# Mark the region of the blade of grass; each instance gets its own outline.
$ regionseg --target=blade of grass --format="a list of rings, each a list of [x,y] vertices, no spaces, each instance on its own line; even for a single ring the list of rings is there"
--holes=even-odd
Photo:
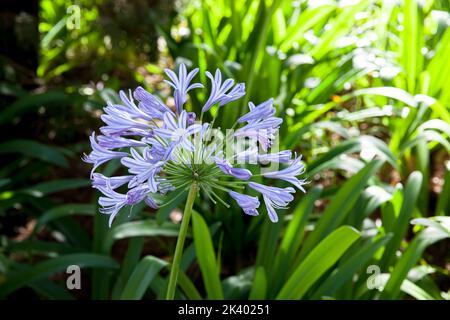
[[[360,236],[359,232],[348,226],[342,226],[331,233],[314,248],[298,266],[280,291],[276,298],[279,299],[301,299],[316,281],[334,264],[335,264],[344,253]]]
[[[301,261],[313,248],[333,230],[338,227],[340,223],[344,220],[347,214],[356,202],[362,189],[365,187],[369,179],[376,173],[383,163],[381,160],[373,160],[366,165],[362,170],[345,182],[331,201],[323,213],[314,230],[308,237],[298,256],[297,261]]]
[[[388,234],[374,242],[362,247],[346,261],[336,269],[332,273],[315,292],[312,299],[319,299],[322,297],[327,296],[331,297],[339,289],[346,283],[352,280],[357,271],[361,269],[366,263],[372,259],[377,251],[387,243],[392,238],[392,234]]]
[[[388,270],[388,267],[394,262],[396,253],[400,246],[403,238],[407,230],[419,193],[422,182],[422,174],[416,170],[409,177],[406,184],[403,200],[399,215],[396,219],[394,236],[387,246],[380,263],[381,270]]]
[[[221,287],[219,270],[217,265],[212,240],[207,226],[201,215],[194,211],[192,216],[193,226],[193,234],[196,253],[206,291],[209,299],[223,299],[222,287]]]
[[[253,283],[249,296],[249,300],[263,300],[266,298],[267,288],[267,280],[265,272],[263,267],[257,267],[256,271],[254,276]]]
[[[121,296],[121,300],[137,300],[141,299],[144,295],[147,289],[154,278],[159,272],[163,268],[169,264],[165,261],[160,259],[153,256],[146,256],[137,264],[127,282],[122,292]]]

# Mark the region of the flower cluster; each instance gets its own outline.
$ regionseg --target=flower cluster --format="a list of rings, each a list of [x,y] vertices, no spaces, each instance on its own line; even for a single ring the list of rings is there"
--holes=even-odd
[[[106,125],[100,128],[101,134],[97,136],[93,132],[90,138],[92,152],[84,157],[84,161],[93,164],[91,176],[93,186],[104,194],[99,198],[100,212],[109,215],[109,226],[123,207],[131,206],[143,201],[152,208],[158,208],[167,193],[176,191],[181,195],[195,183],[200,192],[215,203],[220,202],[228,206],[216,191],[228,192],[246,214],[255,216],[259,214],[260,204],[258,197],[247,195],[243,190],[249,188],[261,194],[270,219],[274,222],[278,221],[276,209],[284,209],[294,198],[295,189],[291,187],[280,188],[251,181],[254,176],[284,180],[304,192],[305,180],[297,178],[305,171],[301,158],[287,150],[272,153],[272,145],[283,120],[275,116],[276,112],[272,98],[258,105],[249,102],[249,111],[238,119],[233,127],[238,126],[237,131],[227,131],[225,138],[217,139],[219,129],[214,127],[215,118],[211,123],[201,123],[204,114],[217,104],[219,108],[245,95],[245,85],[241,83],[235,84],[233,79],[222,80],[222,74],[218,69],[214,76],[207,71],[206,75],[211,81],[211,92],[201,111],[200,121],[195,113],[184,110],[189,90],[204,87],[199,83],[190,83],[198,72],[197,68],[188,73],[185,64],[180,64],[178,75],[171,70],[166,69],[166,74],[170,78],[169,85],[173,87],[175,108],[172,110],[155,96],[140,87],[129,93],[120,92],[121,104],[109,104],[104,109],[104,113],[101,118]],[[107,177],[95,171],[99,166],[113,159],[118,159],[123,166],[127,168],[128,175]],[[231,139],[242,139],[243,150],[239,152],[222,152],[224,142]],[[286,164],[284,169],[254,174],[262,165],[267,163]],[[235,163],[244,164],[240,168]]]

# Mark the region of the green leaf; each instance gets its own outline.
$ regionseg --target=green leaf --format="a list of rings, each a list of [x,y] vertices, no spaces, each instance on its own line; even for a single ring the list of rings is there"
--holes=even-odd
[[[442,230],[431,225],[419,233],[409,245],[408,247],[396,264],[387,283],[384,288],[380,296],[381,299],[396,299],[399,295],[401,288],[408,273],[414,266],[420,258],[427,247],[436,242],[450,237],[450,230]]]
[[[200,294],[193,283],[192,282],[183,271],[180,270],[178,276],[178,284],[181,289],[186,295],[189,300],[202,300],[202,298]]]
[[[382,247],[392,238],[392,234],[388,234],[374,242],[363,246],[346,261],[331,273],[331,274],[314,293],[313,299],[319,299],[326,296],[331,296],[346,283],[352,280],[357,271],[361,269],[366,263],[372,259],[377,251]]]
[[[416,170],[409,177],[405,188],[403,200],[399,215],[395,223],[395,231],[392,239],[387,246],[380,264],[381,269],[387,271],[388,267],[394,262],[396,252],[400,246],[404,235],[405,235],[418,197],[422,182],[422,174]]]
[[[331,22],[330,28],[326,29],[319,39],[318,43],[314,45],[310,53],[314,58],[318,60],[323,58],[326,54],[334,48],[334,45],[337,40],[346,34],[350,33],[350,29],[354,27],[354,18],[356,14],[364,9],[370,2],[366,0],[362,0],[351,6],[343,8],[341,13],[337,15],[336,19]]]
[[[144,237],[136,237],[131,239],[128,243],[128,248],[122,263],[121,269],[114,286],[112,290],[112,299],[119,299],[121,293],[124,287],[132,272],[135,265],[139,262],[142,250],[144,243]]]
[[[31,239],[27,240],[21,241],[12,241],[7,244],[7,248],[12,252],[25,252],[31,254],[39,254],[46,255],[52,258],[56,254],[66,254],[75,253],[80,251],[80,249],[66,243],[61,243],[53,241],[46,241]]]
[[[335,9],[335,5],[324,5],[316,7],[307,9],[301,13],[295,24],[290,27],[289,28],[286,33],[286,36],[283,40],[280,46],[281,50],[286,51],[297,41],[302,40],[304,33],[318,24],[330,15]]]
[[[266,299],[267,285],[267,281],[265,272],[263,267],[257,267],[254,277],[253,281],[253,285],[250,292],[249,296],[249,300],[262,300]]]
[[[57,149],[32,140],[9,140],[11,141],[4,142],[0,144],[0,154],[17,153],[27,156],[35,158],[53,164],[64,167],[68,167],[68,163],[66,159],[62,153]]]
[[[188,269],[196,259],[195,244],[193,241],[191,244],[190,244],[184,249],[183,254],[180,265],[180,269],[186,272]],[[222,224],[220,221],[219,221],[209,226],[209,229],[211,237],[213,238],[220,228]]]
[[[407,81],[408,92],[416,93],[416,84],[419,74],[422,70],[423,62],[423,55],[421,51],[423,46],[423,14],[417,0],[404,0],[403,9],[403,17],[402,46],[401,45],[402,55],[401,62],[404,68]]]
[[[153,256],[146,256],[138,263],[125,286],[121,296],[121,300],[138,300],[142,298],[150,284],[154,278],[159,272],[163,268],[169,264],[165,261],[160,259]]]
[[[41,279],[41,280],[34,282],[29,285],[30,287],[41,295],[49,299],[58,300],[75,300],[75,298],[67,289],[57,285],[52,282],[45,279]]]
[[[429,94],[433,96],[437,96],[442,95],[446,84],[448,84],[449,78],[447,75],[450,74],[450,66],[448,63],[448,53],[450,49],[450,28],[447,28],[438,45],[435,53],[427,67],[430,77],[433,81],[430,83]],[[446,103],[446,101],[444,100],[441,102]],[[450,121],[449,119],[445,119],[443,120]]]
[[[48,48],[51,42],[58,34],[58,33],[66,27],[66,22],[67,18],[68,17],[64,16],[50,29],[50,31],[45,34],[42,39],[40,44],[42,49],[43,48]]]
[[[404,103],[409,106],[416,108],[418,105],[418,103],[412,95],[402,89],[393,87],[371,87],[373,88],[368,88],[357,90],[351,94],[352,96],[369,95],[376,95],[383,96],[389,98],[395,99]]]
[[[300,246],[303,238],[305,225],[308,221],[309,217],[312,212],[314,208],[314,202],[320,197],[322,190],[322,186],[316,186],[312,188],[295,209],[293,213],[293,217],[286,229],[286,230],[280,245],[280,250],[285,252],[288,261],[293,258],[293,256]]]
[[[41,183],[31,187],[25,189],[19,190],[22,192],[37,197],[42,197],[53,193],[62,191],[75,189],[88,186],[92,183],[87,179],[62,179],[60,180],[55,180]]]
[[[45,279],[40,279],[29,284],[29,286],[39,294],[46,298],[50,299],[65,300],[75,300],[75,297],[65,288],[56,284],[49,280]],[[32,266],[16,263],[12,263],[11,268],[17,272],[20,271],[22,272],[28,269],[28,270],[32,268]]]
[[[88,253],[81,253],[79,254],[72,254],[58,257],[41,262],[28,269],[11,274],[12,275],[7,274],[6,279],[7,279],[0,288],[0,297],[4,297],[15,290],[27,285],[32,282],[45,278],[59,272],[64,272],[69,265],[76,265],[82,268],[88,267],[95,268],[105,268],[114,269],[118,267],[117,262],[108,256]]]
[[[76,214],[87,215],[94,215],[95,206],[91,204],[79,204],[73,203],[75,204],[66,204],[59,206],[54,207],[47,211],[37,218],[36,224],[34,230],[39,230],[43,226],[53,220],[58,219],[62,217],[69,216]]]
[[[10,183],[11,181],[12,180],[7,178],[5,179],[0,179],[0,188],[1,188],[6,185]]]
[[[217,261],[215,256],[214,249],[210,234],[207,226],[202,216],[194,211],[192,216],[193,220],[193,235],[197,257],[206,291],[209,299],[216,299],[220,300],[223,299],[223,294],[220,279],[219,269],[216,262]]]
[[[271,272],[275,266],[273,262],[273,258],[276,254],[276,252],[278,245],[278,240],[280,235],[282,224],[280,223],[273,223],[268,219],[264,219],[262,230],[259,241],[258,246],[258,250],[256,260],[256,266],[263,266],[267,273]]]
[[[283,236],[274,262],[275,268],[274,273],[278,275],[278,276],[271,279],[271,293],[273,288],[279,289],[281,285],[285,280],[288,275],[289,266],[291,266],[299,249],[304,237],[304,229],[314,208],[314,202],[320,197],[322,190],[322,186],[316,186],[311,189],[293,211],[293,218],[289,223]]]
[[[450,161],[446,166],[446,170],[444,178],[444,184],[442,188],[441,194],[439,196],[436,207],[436,215],[444,215],[449,212],[450,212]]]
[[[278,294],[276,299],[301,299],[310,288],[329,268],[335,264],[344,253],[360,236],[359,232],[348,226],[342,226],[334,231],[318,244],[306,257],[299,265]]]
[[[347,214],[356,202],[362,190],[366,185],[368,181],[377,171],[381,166],[383,162],[379,160],[373,160],[366,165],[363,169],[344,183],[325,209],[313,232],[307,238],[304,245],[299,254],[299,259],[301,259],[314,248],[318,242],[325,238],[329,234],[344,220]]]
[[[160,225],[156,221],[152,219],[141,221],[136,221],[124,223],[113,227],[108,233],[102,244],[105,253],[109,251],[114,241],[127,238],[144,236],[149,237],[161,236],[170,237],[177,237],[178,235],[179,226],[175,224],[168,222],[164,223]]]
[[[37,111],[41,106],[56,105],[60,106],[65,105],[69,102],[69,96],[62,91],[57,90],[53,91],[49,91],[44,93],[24,96],[5,108],[0,112],[0,125],[11,122],[15,117],[18,117],[25,113],[32,111]]]
[[[418,300],[435,300],[435,298],[434,297],[419,286],[412,282],[407,279],[405,279],[402,284],[401,286],[401,290],[406,293]]]
[[[318,158],[308,165],[308,176],[310,177],[323,170],[328,167],[329,163],[334,161],[339,162],[343,161],[338,157],[343,154],[365,151],[372,151],[383,159],[386,159],[394,168],[398,168],[397,163],[397,158],[392,153],[387,145],[380,139],[370,136],[365,135],[359,137],[347,140],[339,144]]]

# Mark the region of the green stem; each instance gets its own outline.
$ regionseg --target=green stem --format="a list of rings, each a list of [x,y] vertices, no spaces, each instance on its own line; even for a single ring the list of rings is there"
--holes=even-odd
[[[187,232],[194,202],[197,194],[198,188],[197,183],[193,182],[190,189],[187,199],[184,211],[181,225],[177,242],[174,257],[171,268],[168,287],[167,291],[166,300],[173,300],[174,298],[178,275],[180,267],[181,260],[184,244]]]

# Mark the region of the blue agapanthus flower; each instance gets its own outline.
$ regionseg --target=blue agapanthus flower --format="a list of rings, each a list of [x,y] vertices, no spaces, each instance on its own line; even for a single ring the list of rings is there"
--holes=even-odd
[[[235,84],[233,79],[222,80],[221,70],[216,70],[214,77],[210,72],[205,73],[211,81],[210,95],[201,109],[200,117],[184,108],[190,90],[205,87],[199,83],[191,83],[199,69],[194,69],[188,73],[185,65],[181,64],[177,74],[171,70],[165,69],[170,81],[166,81],[174,90],[175,109],[171,109],[155,96],[140,87],[127,94],[120,92],[121,104],[109,104],[104,109],[105,113],[101,117],[106,126],[100,128],[101,135],[92,134],[90,138],[92,152],[84,157],[84,161],[93,164],[91,175],[92,185],[104,195],[99,198],[100,212],[109,215],[110,226],[121,209],[143,201],[153,209],[164,204],[164,198],[170,192],[183,193],[195,183],[200,193],[215,203],[220,202],[228,206],[216,191],[227,192],[248,215],[255,216],[259,214],[260,204],[258,197],[246,194],[251,189],[253,194],[260,194],[271,222],[278,222],[277,210],[286,208],[294,198],[295,189],[291,187],[282,188],[260,183],[263,176],[271,185],[273,179],[284,180],[303,192],[306,180],[298,178],[306,171],[300,157],[288,150],[273,150],[273,144],[283,120],[275,116],[276,112],[272,98],[257,105],[250,102],[248,112],[237,119],[233,128],[238,127],[235,131],[224,131],[214,126],[215,120],[202,123],[203,115],[216,105],[220,108],[229,103],[245,95],[245,85],[241,83]],[[119,176],[107,177],[96,171],[99,166],[113,159],[118,159],[127,173]],[[283,167],[270,171],[261,169],[268,164],[277,164]],[[238,148],[228,147],[231,140]],[[258,183],[251,180],[259,176]]]

